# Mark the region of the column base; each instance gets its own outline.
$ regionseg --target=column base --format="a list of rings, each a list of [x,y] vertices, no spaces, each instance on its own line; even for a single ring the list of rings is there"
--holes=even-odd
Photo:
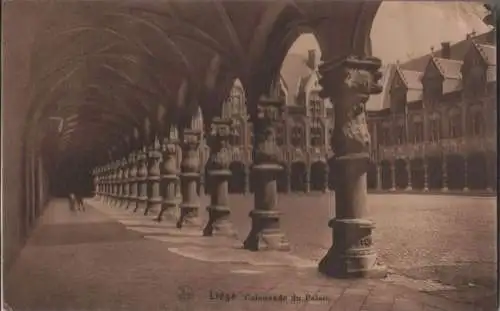
[[[159,222],[163,221],[176,222],[178,219],[178,215],[176,207],[177,207],[177,200],[175,199],[171,199],[173,200],[164,201],[161,206],[161,210],[156,219]]]
[[[464,187],[462,191],[465,192],[469,192],[470,191],[468,187]]]
[[[185,227],[190,228],[197,228],[201,227],[202,222],[198,215],[199,206],[198,204],[182,203],[180,206],[180,211],[181,213],[179,218],[176,224],[176,227],[180,229]]]
[[[412,191],[413,190],[412,186],[407,186],[405,189],[405,191]]]
[[[486,190],[488,192],[493,192],[493,189],[491,187],[487,187]]]
[[[228,206],[215,205],[211,205],[206,208],[209,214],[209,218],[208,222],[203,231],[203,236],[222,236],[231,237],[237,238],[237,235],[229,219],[230,214],[230,210]]]
[[[162,202],[162,198],[160,197],[155,197],[157,198],[152,198],[148,199],[147,204],[147,206],[144,212],[144,215],[154,215],[158,216],[161,211]]]
[[[387,277],[387,266],[377,263],[377,255],[373,252],[366,253],[360,252],[354,252],[350,254],[344,253],[343,255],[332,247],[319,263],[318,268],[319,272],[327,276],[337,278],[376,278],[378,279]]]
[[[280,251],[290,251],[290,245],[286,237],[281,231],[279,227],[279,220],[280,212],[276,211],[252,210],[249,215],[252,219],[252,228],[248,236],[244,242],[243,248],[253,251],[271,250]]]
[[[396,190],[396,188],[394,187],[392,187],[388,190],[391,192],[395,192]]]
[[[426,185],[423,189],[423,192],[429,192],[429,189]]]
[[[448,187],[442,187],[441,190],[441,192],[448,192],[449,188],[448,190]]]
[[[147,197],[138,197],[136,202],[136,206],[133,212],[144,211],[147,209]]]

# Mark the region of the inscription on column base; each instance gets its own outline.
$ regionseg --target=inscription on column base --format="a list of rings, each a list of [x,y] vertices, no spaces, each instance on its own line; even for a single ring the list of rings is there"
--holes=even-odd
[[[252,210],[249,215],[252,219],[252,228],[248,236],[244,242],[244,248],[253,251],[271,250],[280,251],[287,251],[291,250],[289,242],[285,236],[280,230],[279,219],[281,213],[278,211]]]

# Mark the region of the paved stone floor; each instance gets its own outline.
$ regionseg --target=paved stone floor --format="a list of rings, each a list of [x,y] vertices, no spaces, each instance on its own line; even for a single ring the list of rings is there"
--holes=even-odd
[[[251,310],[365,310],[396,311],[417,310],[495,310],[496,228],[495,199],[487,198],[398,195],[369,195],[371,212],[376,223],[375,242],[381,258],[390,268],[390,275],[385,280],[339,280],[326,278],[316,272],[317,261],[331,244],[331,234],[326,222],[334,213],[331,195],[312,194],[307,196],[293,195],[280,197],[279,208],[283,211],[282,226],[293,248],[290,254],[267,252],[250,252],[241,249],[241,241],[218,238],[203,238],[194,230],[177,231],[170,223],[154,224],[149,217],[106,206],[95,200],[88,200],[87,212],[70,212],[66,200],[52,200],[29,241],[5,279],[5,298],[13,310],[162,310],[168,311]],[[247,214],[252,206],[252,197],[232,196],[230,201],[233,211],[232,220],[238,230],[239,240],[244,240],[251,224]],[[258,301],[272,295],[280,301]]]

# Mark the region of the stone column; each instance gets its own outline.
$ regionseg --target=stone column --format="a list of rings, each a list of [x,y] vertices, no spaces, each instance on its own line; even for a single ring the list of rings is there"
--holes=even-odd
[[[163,200],[160,213],[157,220],[161,222],[164,218],[168,221],[177,221],[178,214],[177,207],[178,203],[176,191],[178,180],[177,146],[178,142],[176,139],[169,139],[165,138],[162,147],[162,163],[160,167],[161,179],[161,192],[163,196]]]
[[[376,163],[376,183],[377,181],[376,189],[378,190],[382,190],[382,179],[381,164]]]
[[[203,236],[224,236],[237,237],[235,232],[229,219],[230,215],[230,209],[228,205],[228,186],[231,175],[229,168],[231,158],[229,142],[231,134],[232,119],[213,118],[212,122],[212,130],[208,138],[210,147],[210,157],[207,164],[208,168],[208,183],[210,186],[211,203],[207,208],[209,219],[207,224],[203,231]]]
[[[121,160],[117,160],[116,163],[116,171],[115,192],[115,198],[114,205],[116,206],[120,206],[122,202],[123,196],[122,188],[123,182],[123,164]]]
[[[407,180],[407,186],[405,190],[407,191],[411,191],[412,189],[412,176],[411,163],[410,159],[407,159],[405,163],[406,164]]]
[[[136,207],[134,212],[143,210],[143,214],[146,211],[147,207],[148,196],[147,191],[148,182],[147,177],[148,172],[147,167],[147,156],[145,147],[138,151],[137,156],[137,176],[136,178],[138,186],[138,194],[136,203]]]
[[[122,159],[123,174],[122,185],[122,198],[121,202],[120,207],[126,207],[128,206],[129,198],[129,168],[129,164],[127,160],[127,156]]]
[[[160,164],[162,155],[158,139],[155,139],[154,143],[151,149],[149,150],[148,159],[147,195],[148,197],[147,202],[147,206],[144,212],[144,215],[150,215],[148,214],[156,215],[157,220],[161,210],[161,208],[163,199],[160,192],[160,183],[161,179]]]
[[[391,180],[391,186],[390,191],[396,191],[396,173],[395,162],[394,160],[390,162]]]
[[[112,196],[112,169],[111,162],[107,164],[106,169],[106,189],[107,187],[106,194],[106,204],[109,204],[110,201]]]
[[[138,193],[137,170],[137,164],[136,151],[132,151],[129,155],[128,161],[130,166],[129,171],[129,175],[128,179],[129,185],[129,192],[128,203],[126,209],[131,208],[135,210],[137,206]]]
[[[92,170],[93,184],[93,197],[96,198],[97,198],[99,194],[98,187],[98,175],[97,168],[95,168]]]
[[[305,178],[305,193],[309,193],[310,191],[310,185],[311,181],[310,178],[311,174],[310,167],[312,167],[308,164],[306,167]]]
[[[177,228],[190,227],[198,227],[202,224],[198,214],[200,205],[197,184],[199,180],[200,172],[200,156],[198,150],[200,143],[200,139],[201,133],[186,128],[183,133],[181,141],[182,154],[181,169],[181,182],[182,202],[180,205],[180,216],[177,224]]]
[[[286,194],[291,193],[291,168],[290,164],[289,164],[284,167],[286,174]]]
[[[486,169],[486,173],[485,175],[486,181],[486,191],[489,192],[493,192],[492,184],[492,180],[493,178],[492,174],[496,174],[496,172],[493,167],[494,167],[494,164],[492,162],[494,161],[491,156],[487,153],[485,154],[486,166],[485,164]]]
[[[331,140],[334,153],[335,189],[335,213],[336,217],[329,222],[333,236],[333,245],[318,265],[319,271],[327,275],[337,277],[384,277],[387,273],[386,267],[377,263],[377,256],[372,241],[372,231],[375,223],[368,219],[367,200],[367,174],[370,156],[370,137],[366,121],[365,103],[369,98],[369,94],[376,94],[381,92],[381,88],[377,83],[381,76],[379,70],[381,63],[379,59],[371,57],[349,57],[337,62],[329,61],[322,64],[320,68],[321,78],[320,83],[323,88],[321,92],[322,97],[329,97],[334,105],[335,126]]]
[[[245,195],[251,194],[250,193],[250,169],[248,165],[245,165],[245,182],[244,189]]]
[[[276,210],[277,198],[277,180],[279,171],[283,169],[279,163],[278,154],[278,148],[275,141],[276,137],[276,125],[280,120],[282,116],[282,102],[278,99],[270,99],[262,97],[259,102],[256,108],[256,112],[253,116],[254,144],[253,157],[254,161],[253,170],[255,180],[254,183],[254,208],[249,215],[252,219],[252,227],[250,232],[244,243],[244,248],[251,250],[278,250],[287,251],[291,249],[288,241],[285,237],[280,228],[280,212]]]
[[[110,199],[108,204],[112,207],[115,203],[116,197],[116,192],[117,172],[117,168],[116,161],[112,161],[110,164]]]
[[[430,191],[429,190],[428,185],[428,165],[427,160],[425,157],[423,160],[424,178],[424,187],[423,191],[426,192]]]
[[[447,192],[448,190],[448,183],[447,164],[447,159],[446,155],[443,155],[442,160],[442,187],[441,191],[443,192]]]
[[[328,183],[329,177],[329,173],[330,175],[329,168],[329,167],[326,163],[325,166],[325,170],[324,174],[325,172],[324,181],[323,192],[327,192],[328,190],[328,189],[329,181]]]
[[[102,183],[103,191],[102,200],[105,204],[107,202],[108,194],[108,168],[106,163],[102,168]]]
[[[468,192],[469,191],[468,184],[468,161],[467,157],[464,157],[464,183],[463,190],[464,192]]]

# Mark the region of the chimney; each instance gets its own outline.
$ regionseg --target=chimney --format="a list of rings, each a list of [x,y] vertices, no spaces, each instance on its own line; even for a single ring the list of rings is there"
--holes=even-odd
[[[316,50],[309,50],[308,53],[307,65],[312,69],[316,69]]]
[[[446,59],[450,59],[451,55],[451,53],[450,42],[442,42],[441,44],[442,48],[441,53],[441,57]]]

